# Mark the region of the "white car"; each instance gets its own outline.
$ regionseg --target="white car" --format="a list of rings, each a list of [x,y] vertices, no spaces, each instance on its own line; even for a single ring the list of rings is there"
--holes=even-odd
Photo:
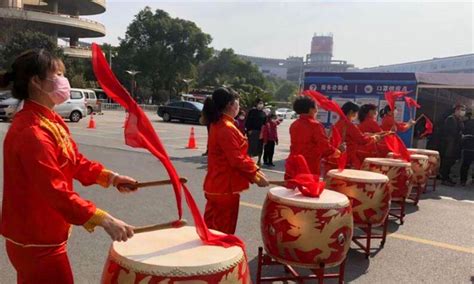
[[[72,122],[78,122],[87,115],[87,110],[86,105],[85,96],[82,92],[72,89],[70,93],[70,98],[65,102],[59,105],[55,106],[54,110],[63,118],[68,119]]]
[[[292,110],[288,108],[278,108],[275,112],[278,118],[285,119],[292,119],[296,117],[296,113]]]

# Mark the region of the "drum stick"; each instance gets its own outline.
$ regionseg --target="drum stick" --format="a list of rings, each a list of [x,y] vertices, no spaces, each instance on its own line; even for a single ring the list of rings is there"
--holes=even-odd
[[[426,115],[423,114],[421,115],[416,119],[415,123],[416,123],[422,118]]]
[[[172,184],[171,180],[160,180],[158,181],[144,182],[140,183],[130,184],[125,184],[121,186],[132,188],[142,188],[146,187],[159,186]],[[185,178],[180,178],[180,182],[183,183],[187,183],[188,180]]]
[[[179,228],[184,226],[188,223],[187,222],[184,218],[180,220],[161,224],[151,225],[140,227],[135,227],[133,230],[134,234],[159,230],[174,228]]]
[[[273,185],[286,187],[284,186],[286,186],[286,182],[284,181],[269,181],[268,180],[269,184]]]

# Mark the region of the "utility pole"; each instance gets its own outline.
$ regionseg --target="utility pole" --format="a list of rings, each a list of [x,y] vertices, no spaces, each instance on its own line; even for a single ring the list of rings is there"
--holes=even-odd
[[[132,98],[134,98],[135,99],[134,95],[135,83],[135,77],[138,73],[142,73],[140,71],[134,70],[126,70],[127,73],[131,75],[131,86],[130,91],[131,89],[131,94]]]

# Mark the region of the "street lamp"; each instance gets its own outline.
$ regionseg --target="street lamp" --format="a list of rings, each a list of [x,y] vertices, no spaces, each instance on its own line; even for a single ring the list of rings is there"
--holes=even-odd
[[[126,70],[127,73],[131,75],[131,95],[133,99],[134,97],[135,80],[135,75],[142,72],[135,70]]]

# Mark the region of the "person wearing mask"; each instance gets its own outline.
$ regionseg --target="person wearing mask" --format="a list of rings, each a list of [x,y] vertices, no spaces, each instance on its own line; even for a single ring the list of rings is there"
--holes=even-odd
[[[275,114],[269,114],[267,121],[262,128],[262,136],[264,147],[264,152],[263,157],[264,165],[272,167],[276,167],[273,163],[273,159],[275,147],[275,145],[278,145],[278,138],[277,127],[281,122]]]
[[[360,123],[358,127],[361,132],[365,134],[384,134],[385,132],[380,126],[377,122],[377,106],[373,104],[365,104],[360,107],[358,114],[358,118]],[[376,156],[381,157],[386,157],[390,151],[384,141],[380,140],[376,145],[377,151]]]
[[[247,155],[248,141],[235,125],[234,118],[239,112],[239,95],[234,91],[227,88],[219,88],[204,102],[203,113],[210,126],[208,145],[208,170],[204,182],[204,190],[206,201],[204,219],[208,227],[229,234],[234,234],[236,229],[239,207],[240,193],[249,188],[249,183],[254,183],[261,187],[269,186],[266,176],[259,169],[253,160]]]
[[[341,134],[343,140],[346,144],[347,148],[348,161],[348,165],[358,170],[362,165],[363,160],[367,157],[374,155],[376,151],[376,143],[380,140],[380,136],[378,134],[370,135],[364,134],[354,125],[353,121],[357,119],[359,109],[358,105],[352,102],[346,102],[341,109],[349,121],[339,118],[338,122],[334,126]]]
[[[257,99],[255,103],[255,108],[251,109],[248,113],[247,118],[245,125],[247,131],[247,135],[249,143],[249,147],[248,152],[249,156],[253,157],[257,156],[258,158],[257,165],[260,166],[261,164],[261,159],[263,151],[263,141],[260,139],[262,126],[265,124],[267,116],[263,110],[264,108],[264,103],[262,99]]]
[[[341,154],[340,150],[332,146],[327,136],[323,126],[320,122],[316,120],[317,108],[315,101],[311,98],[306,96],[298,96],[293,103],[293,109],[300,117],[292,123],[290,127],[290,137],[291,141],[290,150],[290,156],[295,155],[302,155],[305,159],[312,174],[321,175],[321,169],[320,164],[322,159],[332,158],[337,159]]]
[[[34,50],[23,53],[14,60],[10,71],[0,76],[0,88],[11,88],[13,97],[23,101],[23,109],[16,114],[4,140],[4,174],[3,199],[0,229],[0,233],[6,240],[6,249],[9,260],[17,272],[18,283],[73,283],[73,276],[68,257],[66,248],[72,225],[82,226],[91,233],[96,226],[103,227],[114,241],[125,241],[133,236],[133,227],[115,218],[99,208],[92,202],[81,198],[72,185],[74,178],[86,186],[98,184],[106,188],[113,185],[122,193],[134,191],[133,184],[137,182],[129,177],[120,175],[105,168],[102,164],[88,160],[79,150],[62,118],[54,111],[54,107],[66,101],[70,95],[70,86],[67,78],[63,76],[64,66],[60,60],[45,50]]]
[[[461,186],[466,186],[469,169],[472,164],[474,160],[474,121],[472,118],[472,111],[466,113],[467,118],[464,122],[464,126],[462,144],[462,159],[460,171],[460,182]],[[473,174],[473,183],[474,181],[474,172]]]
[[[245,137],[246,134],[246,130],[245,126],[246,120],[246,114],[244,110],[240,110],[238,115],[236,119],[236,124],[238,128]]]
[[[397,116],[398,112],[397,108],[395,107],[393,111],[391,110],[389,105],[386,105],[380,112],[380,117],[382,118],[382,122],[381,127],[384,131],[401,132],[405,132],[409,130],[412,126],[414,126],[416,122],[414,120],[410,120],[410,121],[406,123],[401,122],[403,123],[396,122],[395,117]]]
[[[463,122],[463,118],[466,112],[466,106],[458,104],[454,108],[454,113],[446,118],[443,124],[443,134],[441,138],[441,160],[440,173],[443,185],[452,186],[456,184],[450,177],[451,168],[459,158],[461,154],[461,149],[462,135],[464,126]]]

